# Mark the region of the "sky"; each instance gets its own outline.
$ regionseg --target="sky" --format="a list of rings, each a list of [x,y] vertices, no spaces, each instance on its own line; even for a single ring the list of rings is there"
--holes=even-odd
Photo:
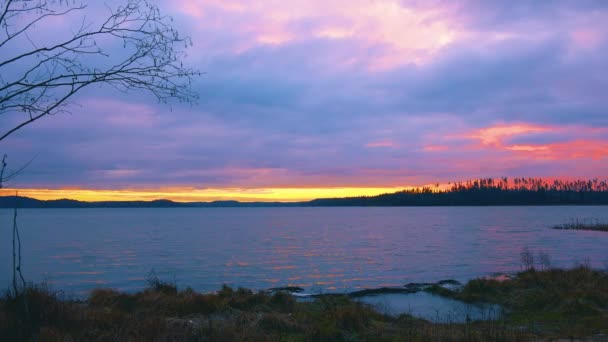
[[[145,93],[121,94],[110,87],[89,89],[77,96],[70,112],[46,117],[0,142],[0,152],[8,154],[9,168],[16,169],[31,160],[27,168],[5,186],[22,194],[44,199],[66,197],[87,200],[114,200],[167,198],[182,201],[196,200],[291,201],[325,197],[379,194],[409,187],[487,177],[607,178],[608,172],[608,1],[598,0],[513,1],[509,0],[414,1],[332,0],[267,0],[245,1],[219,0],[157,0],[162,13],[172,16],[175,27],[194,42],[183,62],[205,73],[192,84],[200,99],[194,105],[174,103],[161,104]],[[37,25],[37,45],[53,40],[45,25]],[[87,8],[87,21],[102,18],[108,8]],[[55,30],[72,30],[80,21],[66,20],[53,23]],[[0,118],[5,126],[10,118]],[[107,1],[110,7],[120,1]]]

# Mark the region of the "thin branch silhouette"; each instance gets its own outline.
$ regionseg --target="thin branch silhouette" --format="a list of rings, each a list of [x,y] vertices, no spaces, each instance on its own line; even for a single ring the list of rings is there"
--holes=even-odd
[[[108,17],[96,24],[87,22],[86,15],[87,5],[70,5],[66,2],[49,2],[42,0],[13,0],[6,2],[0,13],[0,55],[5,56],[0,61],[0,115],[10,115],[21,118],[11,127],[3,127],[0,131],[0,141],[22,128],[46,116],[67,111],[73,97],[84,89],[94,85],[108,85],[122,92],[141,90],[150,93],[160,102],[165,103],[172,98],[183,103],[194,103],[199,96],[191,89],[193,78],[202,73],[183,65],[182,60],[186,55],[185,50],[193,45],[190,38],[180,36],[171,24],[172,18],[162,15],[157,6],[145,0],[130,0],[124,5],[109,9]],[[58,17],[73,19],[75,15],[82,15],[81,22],[76,31],[66,36],[50,39],[44,44],[37,44],[30,37],[30,33],[49,23],[49,18]],[[21,48],[12,50],[15,45]]]

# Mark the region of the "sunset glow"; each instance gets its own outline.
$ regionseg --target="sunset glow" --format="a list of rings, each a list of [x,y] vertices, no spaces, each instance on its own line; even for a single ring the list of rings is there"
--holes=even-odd
[[[374,195],[413,186],[461,181],[481,177],[604,178],[608,173],[608,107],[606,71],[608,67],[608,7],[602,2],[523,3],[468,1],[323,1],[157,0],[161,13],[171,16],[176,29],[193,39],[182,62],[204,72],[192,82],[193,91],[201,98],[193,105],[159,103],[152,95],[136,92],[125,94],[107,86],[80,93],[63,112],[35,122],[0,143],[0,153],[7,153],[8,173],[27,167],[3,186],[40,199],[68,197],[81,200],[168,199],[179,201],[239,200],[244,201],[296,201],[324,197]],[[56,38],[40,27],[24,42],[12,42],[14,49],[46,44]],[[74,32],[80,22],[56,17],[52,22],[58,32]],[[106,6],[91,2],[85,12],[91,23],[103,17]],[[0,128],[14,123],[9,115],[0,117]],[[122,46],[111,46],[110,51],[122,52]],[[120,0],[110,0],[108,6],[120,5]]]
[[[0,0],[0,228],[0,283],[0,341],[53,340],[299,340],[538,340],[595,339],[608,331],[608,105],[608,0],[15,0]]]
[[[22,196],[44,200],[71,199],[82,201],[147,201],[165,199],[177,202],[205,202],[235,200],[242,202],[271,202],[275,201],[286,202],[306,201],[318,198],[329,198],[363,196],[371,196],[403,190],[404,188],[393,187],[395,188],[277,188],[255,189],[176,189],[136,190],[98,190],[76,189],[4,189],[5,195],[17,193]]]

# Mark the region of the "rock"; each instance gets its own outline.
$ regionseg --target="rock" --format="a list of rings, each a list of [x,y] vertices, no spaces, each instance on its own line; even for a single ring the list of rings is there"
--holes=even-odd
[[[265,291],[267,291],[272,293],[275,292],[282,292],[299,293],[304,291],[304,289],[300,287],[286,286],[288,287],[282,287],[270,288]]]
[[[440,280],[439,282],[435,283],[440,286],[448,285],[457,286],[461,286],[462,284],[458,281],[452,279],[448,279],[446,280]]]
[[[413,293],[425,290],[427,288],[436,284],[430,283],[409,283],[405,285],[405,288],[411,291],[411,293]]]
[[[366,289],[349,293],[349,296],[355,298],[359,297],[376,295],[387,294],[392,294],[399,293],[408,294],[418,292],[417,290],[413,290],[409,288],[403,287],[382,287],[380,288],[370,289]]]

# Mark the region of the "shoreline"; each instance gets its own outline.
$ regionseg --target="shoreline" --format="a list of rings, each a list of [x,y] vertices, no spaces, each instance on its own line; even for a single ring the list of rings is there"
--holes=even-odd
[[[361,208],[366,207],[476,207],[559,206],[608,206],[608,191],[591,191],[586,194],[591,198],[583,199],[576,197],[571,197],[572,193],[567,191],[557,191],[559,198],[548,198],[544,192],[540,197],[530,200],[521,199],[513,190],[500,190],[488,188],[486,195],[492,197],[482,199],[477,198],[479,190],[471,189],[464,191],[468,196],[451,198],[450,196],[463,195],[457,192],[432,192],[428,193],[420,192],[400,192],[368,197],[346,197],[324,198],[296,201],[253,201],[221,200],[204,202],[196,201],[176,201],[165,199],[141,200],[134,200],[86,201],[66,198],[45,200],[8,194],[0,196],[0,209],[85,209],[152,208],[156,209],[167,208],[311,208],[328,207],[332,208],[345,207]],[[496,190],[505,195],[498,200],[495,200]],[[527,191],[532,194],[536,192]]]
[[[145,290],[132,294],[104,288],[94,289],[86,300],[75,300],[44,287],[29,286],[19,296],[7,292],[0,299],[0,339],[12,340],[27,336],[39,339],[51,337],[96,339],[104,336],[118,338],[126,333],[141,336],[156,336],[163,340],[180,340],[176,336],[205,340],[211,335],[220,340],[237,340],[256,336],[262,340],[282,339],[303,340],[342,339],[346,336],[357,336],[362,340],[373,340],[379,336],[386,341],[409,335],[421,340],[439,335],[446,339],[497,340],[530,340],[572,336],[584,338],[608,333],[608,272],[583,266],[569,269],[550,268],[543,270],[527,269],[508,279],[477,278],[463,284],[450,280],[433,283],[413,283],[395,288],[366,289],[345,294],[302,294],[303,289],[294,287],[275,288],[256,292],[246,289],[235,289],[225,286],[215,293],[200,293],[188,288],[180,290],[173,284],[151,277]],[[391,315],[358,300],[367,297],[397,294],[410,295],[422,292],[466,303],[482,303],[499,305],[506,310],[504,316],[477,320],[467,317],[459,321],[436,323],[407,314]],[[308,298],[313,300],[301,301],[297,298]]]

